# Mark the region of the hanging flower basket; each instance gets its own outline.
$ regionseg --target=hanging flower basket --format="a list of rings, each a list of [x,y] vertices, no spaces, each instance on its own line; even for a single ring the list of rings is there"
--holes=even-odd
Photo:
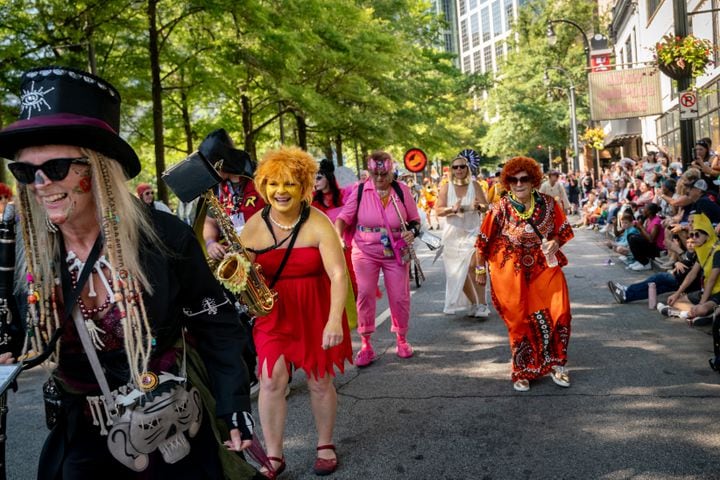
[[[693,77],[692,76],[692,67],[690,64],[684,63],[681,67],[675,63],[671,64],[666,64],[658,63],[658,67],[661,72],[672,79],[679,80]]]
[[[702,76],[711,62],[712,45],[709,40],[696,38],[692,35],[681,37],[667,34],[663,37],[662,41],[656,43],[654,50],[659,70],[670,78],[677,80]]]

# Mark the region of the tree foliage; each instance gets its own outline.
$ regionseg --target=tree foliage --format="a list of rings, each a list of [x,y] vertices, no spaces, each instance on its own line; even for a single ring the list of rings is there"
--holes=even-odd
[[[471,88],[487,88],[486,78],[463,76],[453,64],[453,58],[435,48],[443,20],[435,16],[428,2],[420,0],[87,0],[68,3],[64,0],[7,0],[0,5],[0,89],[0,126],[13,121],[18,111],[17,86],[20,72],[33,66],[56,64],[92,70],[115,85],[123,96],[122,133],[136,149],[144,166],[141,180],[158,180],[162,169],[189,154],[209,131],[222,127],[255,158],[281,142],[301,144],[319,156],[345,145],[345,160],[349,145],[363,152],[384,147],[398,155],[410,147],[421,147],[433,157],[448,157],[467,147],[476,147],[484,127],[469,94]]]

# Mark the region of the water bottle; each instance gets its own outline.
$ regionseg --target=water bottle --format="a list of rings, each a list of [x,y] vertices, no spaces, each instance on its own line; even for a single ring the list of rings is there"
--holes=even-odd
[[[657,305],[657,294],[656,285],[654,282],[650,282],[649,284],[648,282],[648,308],[651,309],[655,309]]]
[[[557,267],[558,263],[557,258],[555,254],[549,255],[545,252],[547,252],[549,248],[548,244],[548,240],[544,239],[542,241],[542,246],[541,248],[546,259],[547,266],[550,267]]]

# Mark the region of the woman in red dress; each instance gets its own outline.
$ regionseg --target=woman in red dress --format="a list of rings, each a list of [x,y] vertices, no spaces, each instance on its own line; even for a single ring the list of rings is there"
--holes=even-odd
[[[570,330],[571,314],[567,283],[561,268],[567,264],[567,259],[559,248],[574,236],[561,206],[552,197],[535,191],[542,179],[542,173],[536,161],[526,157],[515,157],[505,164],[500,180],[509,193],[494,204],[482,223],[477,242],[477,266],[487,261],[490,273],[492,299],[497,311],[507,325],[512,353],[512,378],[514,390],[527,391],[530,387],[529,381],[550,373],[554,382],[563,387],[570,387],[569,376],[565,368]],[[479,277],[486,275],[482,269],[475,271]]]
[[[349,330],[344,313],[347,280],[342,245],[327,216],[309,205],[318,164],[309,155],[297,147],[269,151],[262,160],[255,174],[255,185],[268,206],[249,219],[241,235],[241,240],[256,257],[269,284],[278,294],[273,310],[266,316],[257,318],[253,332],[260,370],[259,414],[268,454],[275,471],[266,473],[271,477],[284,471],[283,436],[288,407],[284,395],[291,365],[306,372],[313,414],[318,435],[317,457],[314,466],[315,474],[324,475],[334,472],[338,464],[332,439],[337,407],[337,397],[333,382],[336,367],[342,373],[346,361],[352,362],[352,350]]]

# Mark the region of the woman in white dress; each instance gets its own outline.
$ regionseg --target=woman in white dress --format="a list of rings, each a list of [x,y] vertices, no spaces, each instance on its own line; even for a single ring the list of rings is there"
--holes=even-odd
[[[464,311],[471,317],[488,317],[489,309],[486,302],[485,281],[485,265],[475,265],[475,243],[481,222],[482,212],[486,210],[488,203],[480,185],[472,179],[468,161],[465,157],[459,156],[453,160],[451,167],[451,181],[443,185],[440,190],[435,210],[438,216],[446,219],[442,238],[444,247],[443,255],[446,277],[446,285],[444,313],[451,314]]]

